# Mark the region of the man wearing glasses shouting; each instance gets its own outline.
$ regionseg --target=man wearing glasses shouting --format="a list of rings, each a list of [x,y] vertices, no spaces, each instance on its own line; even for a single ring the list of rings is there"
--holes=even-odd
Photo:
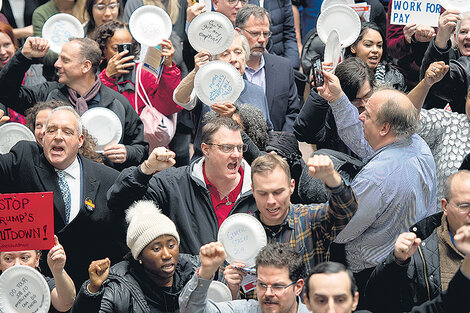
[[[238,312],[251,313],[268,312],[287,313],[305,313],[309,312],[306,306],[300,301],[299,296],[304,285],[305,271],[301,256],[292,248],[278,243],[270,243],[262,249],[257,256],[256,261],[257,280],[256,287],[258,300],[237,300],[217,303],[207,300],[207,291],[213,275],[226,258],[226,253],[221,243],[213,242],[200,248],[201,267],[184,288],[179,299],[181,313],[187,313],[204,312],[209,313],[222,312],[229,313]]]
[[[114,210],[125,211],[133,201],[141,199],[149,199],[154,201],[168,217],[174,221],[181,237],[180,252],[196,255],[202,245],[217,240],[218,227],[230,214],[239,213],[248,213],[256,211],[256,205],[251,190],[250,166],[243,159],[244,146],[241,135],[241,126],[233,119],[226,117],[218,117],[213,119],[202,128],[201,147],[203,157],[194,161],[191,165],[173,169],[175,153],[163,147],[157,148],[152,152],[148,159],[139,166],[130,168],[122,172],[108,193],[109,204]]]

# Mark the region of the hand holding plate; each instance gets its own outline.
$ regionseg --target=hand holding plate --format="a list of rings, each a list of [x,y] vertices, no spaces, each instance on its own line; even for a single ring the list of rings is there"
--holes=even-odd
[[[88,271],[90,280],[90,282],[87,287],[89,291],[93,293],[97,293],[100,289],[103,283],[108,277],[111,264],[109,258],[100,260],[94,261],[90,264]]]
[[[226,255],[225,250],[223,246],[220,242],[212,242],[205,245],[200,248],[200,255],[201,267],[199,272],[199,276],[204,279],[211,279],[212,275],[218,270],[219,266],[223,264],[224,260],[226,259]]]
[[[204,51],[201,51],[195,55],[194,59],[195,67],[194,71],[197,72],[202,66],[210,61],[210,56],[211,56],[208,52]]]
[[[161,171],[171,167],[176,163],[175,159],[175,153],[172,151],[164,147],[159,147],[154,149],[147,160],[141,165],[141,169],[144,174],[150,175],[158,171]]]
[[[124,57],[125,55],[129,53],[129,51],[125,50],[121,52],[114,55],[108,62],[108,64],[106,68],[106,75],[109,77],[113,78],[117,78],[122,75],[125,74],[129,73],[129,70],[126,68],[131,68],[136,64],[134,63],[125,63],[127,62],[134,59],[134,56],[130,56]]]
[[[211,105],[211,108],[221,116],[232,117],[233,113],[235,113],[236,109],[236,107],[231,103],[218,103]]]
[[[175,50],[171,41],[167,39],[163,39],[163,42],[161,43],[162,49],[162,57],[164,56],[165,58],[164,65],[168,67],[171,67],[173,62],[172,59],[175,52]]]
[[[190,22],[197,16],[202,13],[205,12],[205,5],[201,3],[195,3],[192,5],[187,7],[187,21]]]
[[[4,116],[4,111],[2,110],[0,110],[0,125],[1,125],[7,122],[10,118],[8,116]]]
[[[116,163],[120,163],[120,164],[124,163],[127,159],[127,151],[126,147],[122,144],[112,144],[114,145],[109,145],[104,148],[103,155],[107,157],[111,162]]]
[[[417,237],[416,233],[410,232],[407,232],[400,234],[396,241],[394,251],[395,260],[398,264],[402,264],[408,260],[414,253],[417,249],[420,243],[421,243],[421,239]]]
[[[314,178],[322,180],[328,187],[332,188],[336,187],[340,185],[342,181],[340,174],[335,170],[334,165],[332,161],[328,156],[324,155],[315,155],[309,159],[307,165],[309,168],[309,175]]]
[[[49,44],[47,40],[47,39],[42,38],[38,37],[28,37],[22,48],[22,54],[26,57],[31,59],[32,58],[41,58],[45,56],[49,49]]]

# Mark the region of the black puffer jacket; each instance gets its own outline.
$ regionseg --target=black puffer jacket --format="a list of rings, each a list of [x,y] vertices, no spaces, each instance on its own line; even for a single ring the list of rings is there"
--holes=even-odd
[[[386,260],[377,266],[371,275],[367,284],[365,295],[368,309],[374,312],[388,313],[409,311],[413,306],[421,304],[438,296],[441,291],[440,266],[437,229],[441,224],[442,218],[442,211],[426,218],[417,223],[410,228],[410,231],[415,232],[419,238],[424,240],[408,262],[401,266],[396,263],[393,252],[388,256]]]
[[[165,313],[179,313],[178,296],[187,282],[191,278],[199,264],[198,258],[190,255],[180,254],[174,276],[173,285],[171,289],[158,287],[149,279],[142,266],[130,257],[128,260],[119,263],[111,267],[109,277],[103,284],[99,292],[95,294],[90,293],[87,288],[89,280],[84,283],[77,296],[72,309],[72,313],[98,312],[101,313],[148,313],[152,312]]]

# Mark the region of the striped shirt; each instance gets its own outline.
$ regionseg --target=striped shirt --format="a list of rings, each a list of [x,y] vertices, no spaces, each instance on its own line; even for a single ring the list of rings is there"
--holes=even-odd
[[[361,122],[358,118],[358,111],[344,95],[337,101],[330,104],[337,124],[339,136],[351,150],[364,159],[367,163],[354,179],[351,184],[359,199],[359,207],[357,212],[350,222],[340,234],[335,238],[336,243],[346,244],[346,258],[350,269],[355,273],[375,266],[385,258],[393,249],[395,241],[400,233],[407,231],[409,227],[424,218],[436,212],[436,172],[434,159],[429,148],[422,138],[415,134],[409,137],[394,142],[374,152],[372,148],[365,139]]]

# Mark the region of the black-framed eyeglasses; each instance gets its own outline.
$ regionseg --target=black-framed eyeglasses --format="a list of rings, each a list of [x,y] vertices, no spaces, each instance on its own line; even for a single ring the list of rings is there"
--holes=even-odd
[[[247,33],[252,37],[255,38],[259,38],[262,34],[263,36],[263,37],[268,39],[272,36],[272,32],[271,31],[261,32],[255,32],[246,30],[242,30]]]
[[[281,294],[289,287],[293,285],[298,281],[296,280],[286,285],[275,284],[273,285],[268,285],[265,283],[261,281],[257,280],[256,283],[258,294],[259,292],[264,293],[270,288],[272,293],[275,294]]]
[[[230,5],[237,5],[239,1],[242,5],[245,5],[246,4],[248,0],[227,0]]]
[[[205,143],[208,145],[216,146],[224,153],[231,153],[233,152],[236,147],[238,151],[239,152],[246,152],[248,147],[247,145],[243,144],[239,145],[225,144]]]
[[[116,2],[115,3],[111,3],[107,5],[103,3],[101,3],[93,5],[93,7],[97,9],[99,11],[103,11],[107,9],[105,8],[111,9],[109,10],[113,11],[119,8],[120,4]]]

